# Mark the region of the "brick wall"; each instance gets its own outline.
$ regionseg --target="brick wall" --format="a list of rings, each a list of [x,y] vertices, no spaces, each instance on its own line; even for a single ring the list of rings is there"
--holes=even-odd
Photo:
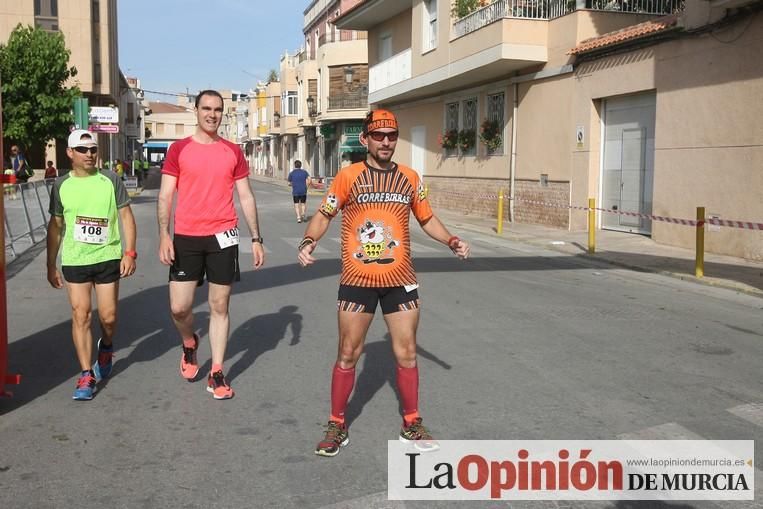
[[[509,217],[509,193],[510,183],[508,179],[487,179],[426,176],[425,182],[429,190],[429,198],[434,210],[440,208],[485,217],[496,217],[498,202],[497,197],[501,188],[505,190],[504,217],[507,221]],[[570,186],[568,182],[549,182],[547,187],[541,187],[537,180],[520,180],[515,180],[516,188],[515,220],[520,223],[540,224],[565,229],[569,227],[569,210],[565,208],[546,207],[539,205],[521,202],[520,199],[567,205],[569,201]]]

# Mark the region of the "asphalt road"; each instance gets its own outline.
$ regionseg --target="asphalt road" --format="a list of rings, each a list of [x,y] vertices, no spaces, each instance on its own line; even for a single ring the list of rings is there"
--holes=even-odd
[[[242,239],[242,281],[234,286],[227,370],[236,398],[217,402],[205,391],[205,381],[189,384],[179,377],[180,342],[169,316],[165,267],[158,262],[154,191],[145,192],[133,202],[139,229],[138,274],[122,283],[114,374],[90,403],[71,401],[77,368],[70,336],[69,309],[65,292],[51,289],[45,279],[45,253],[29,258],[8,282],[10,371],[24,374],[12,400],[0,400],[0,508],[141,507],[507,507],[507,503],[386,502],[386,440],[397,438],[400,422],[394,384],[394,365],[381,316],[373,323],[348,411],[352,443],[332,460],[312,454],[328,414],[330,371],[336,352],[336,295],[339,267],[338,220],[318,249],[319,263],[305,270],[296,264],[296,247],[306,225],[296,224],[288,189],[260,184],[256,191],[267,258],[265,268],[252,272],[249,240]],[[440,439],[763,439],[763,299],[652,274],[637,273],[486,235],[456,232],[473,242],[473,258],[463,263],[414,226],[413,243],[423,305],[419,337],[422,415],[434,434]],[[755,503],[511,503],[511,507],[565,507],[664,508],[760,507],[763,482],[758,474]],[[210,368],[205,285],[196,295],[196,323],[203,338],[199,354],[203,374]],[[319,200],[311,195],[308,210],[314,211]],[[763,454],[758,447],[756,465],[762,464]]]

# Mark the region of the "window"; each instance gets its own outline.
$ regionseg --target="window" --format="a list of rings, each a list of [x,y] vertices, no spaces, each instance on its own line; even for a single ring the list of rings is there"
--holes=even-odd
[[[443,145],[446,157],[456,155],[460,152],[463,155],[475,155],[476,151],[478,112],[478,101],[476,97],[472,97],[459,101],[450,102],[445,104],[445,129],[443,135],[445,137],[449,137],[451,143],[455,143],[453,136],[454,131],[458,133],[457,137],[458,143],[458,147],[450,147]],[[465,140],[468,144],[466,149],[462,145]]]
[[[465,136],[469,136],[473,141],[470,148],[461,151],[465,155],[476,155],[476,149],[477,128],[478,116],[478,106],[477,97],[467,99],[462,102],[463,112],[463,117],[461,127],[461,131]]]
[[[491,94],[487,95],[486,99],[487,117],[487,121],[494,121],[498,126],[501,139],[501,144],[496,149],[487,151],[491,154],[504,154],[504,148],[503,137],[505,118],[504,120],[505,102],[505,95],[502,91],[501,93]]]
[[[392,38],[391,34],[384,34],[380,36],[379,43],[379,63],[392,57]]]
[[[422,46],[423,52],[429,51],[437,47],[437,0],[424,0],[424,25]]]
[[[267,123],[267,108],[268,107],[264,106],[260,109],[260,124],[262,125],[266,125]]]
[[[298,115],[298,91],[287,91],[282,96],[282,109],[287,116],[294,116]]]
[[[57,18],[58,14],[57,5],[57,0],[35,0],[34,4],[35,26],[44,30],[51,31],[58,31],[58,22]]]
[[[100,9],[99,0],[93,0],[91,8],[92,10],[92,22],[95,23],[99,23],[100,21]]]
[[[58,16],[57,4],[57,0],[34,0],[34,16],[54,17]]]
[[[450,133],[453,131],[458,132],[459,126],[459,102],[452,102],[445,105],[446,110],[445,113],[445,134]],[[445,148],[445,155],[448,156],[457,155],[457,148],[453,147],[454,148]]]

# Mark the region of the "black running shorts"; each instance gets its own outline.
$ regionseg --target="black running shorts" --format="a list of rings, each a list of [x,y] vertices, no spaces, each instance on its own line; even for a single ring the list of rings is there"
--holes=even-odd
[[[378,303],[381,303],[382,312],[386,315],[391,313],[414,310],[419,308],[419,298],[417,290],[406,291],[404,287],[363,287],[344,285],[339,286],[337,306],[340,311],[360,312],[374,314]]]
[[[293,195],[293,201],[295,204],[298,203],[306,203],[306,195]]]
[[[90,265],[76,266],[62,266],[62,273],[65,280],[70,283],[83,283],[92,282],[96,284],[107,284],[115,282],[120,279],[120,270],[121,260],[111,260]]]
[[[230,285],[234,281],[240,281],[240,270],[238,262],[238,246],[236,245],[221,249],[215,236],[191,236],[176,234],[174,240],[175,259],[169,270],[169,281],[195,281],[201,284],[205,276],[209,282],[224,285]]]

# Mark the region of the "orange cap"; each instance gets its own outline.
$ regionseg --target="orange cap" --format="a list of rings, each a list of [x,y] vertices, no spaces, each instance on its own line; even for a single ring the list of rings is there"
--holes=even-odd
[[[370,111],[364,122],[364,129],[366,133],[374,131],[378,129],[387,128],[398,129],[398,124],[395,115],[390,111],[382,109]]]

